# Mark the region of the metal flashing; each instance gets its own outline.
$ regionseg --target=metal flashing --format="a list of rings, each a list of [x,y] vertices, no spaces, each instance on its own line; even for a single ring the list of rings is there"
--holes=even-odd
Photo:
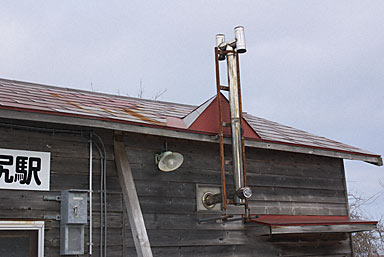
[[[250,223],[267,226],[270,228],[269,233],[273,235],[278,234],[307,233],[317,233],[340,232],[354,232],[371,230],[376,229],[377,221],[368,221],[352,219],[347,216],[320,216],[280,215],[258,215],[257,217],[250,220]]]

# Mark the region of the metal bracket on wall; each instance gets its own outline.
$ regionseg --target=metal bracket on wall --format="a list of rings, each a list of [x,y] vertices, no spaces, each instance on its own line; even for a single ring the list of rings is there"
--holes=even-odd
[[[43,200],[46,201],[56,201],[60,202],[61,200],[61,196],[58,195],[56,196],[45,195],[44,197],[43,195]]]
[[[54,220],[59,221],[61,220],[61,216],[57,214],[58,215],[45,215],[42,217],[46,220]]]
[[[59,195],[44,195],[43,198],[44,201],[54,201],[61,202],[61,196]],[[46,220],[54,220],[59,221],[61,220],[61,216],[58,214],[54,215],[45,215],[42,217]]]
[[[210,206],[206,206],[203,201],[204,196],[208,194],[216,194],[221,193],[221,187],[217,185],[197,184],[196,185],[196,201],[197,211],[202,212],[220,212],[221,210],[221,203]]]

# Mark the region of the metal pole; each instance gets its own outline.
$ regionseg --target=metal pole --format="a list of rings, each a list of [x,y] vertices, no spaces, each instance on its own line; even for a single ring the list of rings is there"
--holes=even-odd
[[[232,143],[232,153],[233,157],[232,161],[233,177],[235,192],[239,190],[244,187],[243,160],[241,136],[241,118],[239,104],[238,76],[236,55],[234,49],[231,45],[227,45],[227,63],[229,91],[229,98],[231,121]],[[234,204],[243,204],[246,202],[236,195],[234,198]]]
[[[90,135],[89,144],[90,148],[89,167],[89,199],[90,203],[89,210],[90,214],[88,215],[90,216],[89,219],[90,224],[89,225],[89,255],[92,255],[92,247],[93,243],[92,234],[92,189],[93,191],[92,184],[93,179],[92,177],[93,169],[92,165],[93,153],[93,148],[92,135]]]
[[[215,47],[215,63],[216,73],[217,95],[218,110],[219,130],[219,137],[220,149],[221,171],[221,180],[222,186],[221,190],[222,202],[222,210],[225,215],[226,215],[227,206],[226,189],[225,167],[224,145],[223,140],[223,131],[221,102],[220,83],[219,62],[219,51],[218,47]],[[224,58],[225,59],[225,55],[222,55]]]

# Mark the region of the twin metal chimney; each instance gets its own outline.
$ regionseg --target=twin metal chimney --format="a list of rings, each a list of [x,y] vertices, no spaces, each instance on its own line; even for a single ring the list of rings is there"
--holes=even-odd
[[[245,153],[244,137],[242,127],[242,117],[241,94],[240,84],[239,63],[238,55],[246,52],[244,29],[241,25],[234,29],[235,38],[230,41],[225,41],[225,36],[222,34],[216,34],[215,60],[216,72],[217,101],[218,107],[218,118],[219,128],[218,135],[220,146],[221,168],[221,193],[205,192],[202,196],[202,204],[206,209],[213,208],[217,203],[221,203],[222,216],[218,219],[229,221],[230,216],[228,212],[228,204],[245,207],[243,219],[250,219],[250,211],[248,207],[248,200],[252,195],[252,191],[246,184]],[[234,188],[228,192],[226,188],[226,173],[225,166],[228,162],[225,160],[224,147],[224,135],[223,131],[225,126],[231,126],[232,161],[229,162],[232,164],[233,182]],[[228,92],[230,115],[230,123],[223,122],[223,116],[221,100],[223,90]],[[227,60],[228,86],[221,85],[220,80],[220,72],[219,61]],[[230,213],[235,214],[240,214],[237,207],[235,213],[232,207]]]
[[[225,36],[221,34],[216,35],[216,47],[222,50],[218,57],[220,61],[227,59],[228,82],[229,90],[230,117],[232,140],[232,166],[235,191],[234,204],[244,204],[246,198],[250,197],[252,193],[250,189],[245,187],[244,178],[244,170],[243,155],[241,119],[242,119],[241,110],[240,88],[239,81],[239,67],[237,55],[236,53],[245,53],[246,49],[244,31],[242,25],[234,28],[235,35],[235,39],[225,43]]]

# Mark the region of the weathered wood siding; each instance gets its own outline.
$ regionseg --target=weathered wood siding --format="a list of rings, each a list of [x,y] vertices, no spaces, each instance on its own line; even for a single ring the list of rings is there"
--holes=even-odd
[[[28,129],[12,129],[2,127],[0,121],[0,148],[37,151],[51,152],[51,182],[50,191],[36,191],[0,190],[0,219],[34,219],[43,220],[45,215],[60,215],[60,202],[43,200],[43,196],[57,196],[65,189],[80,189],[89,190],[89,147],[88,138],[84,136],[57,132],[46,132],[32,131]],[[109,158],[108,165],[108,221],[108,236],[109,240],[108,255],[112,257],[116,256],[121,257],[123,241],[123,217],[121,192],[113,159],[112,145],[108,144],[107,149]],[[97,191],[100,187],[100,160],[97,149],[94,148],[94,159],[93,163],[94,171],[93,187],[95,191],[93,195],[93,235],[94,241],[93,256],[99,256],[100,227],[100,197]],[[60,221],[45,219],[45,257],[59,257],[60,235]],[[85,229],[85,242],[88,243],[89,228],[88,225]],[[112,139],[112,132],[101,134],[104,138],[108,133]],[[39,125],[43,127],[52,127],[47,125]],[[88,245],[86,244],[85,248],[88,253]],[[59,130],[64,127],[55,127]]]
[[[206,143],[167,139],[169,149],[184,154],[184,164],[178,170],[168,173],[158,171],[154,164],[153,155],[163,149],[164,138],[151,136],[140,136],[130,134],[126,136],[126,146],[149,235],[153,251],[155,256],[351,256],[350,237],[344,233],[280,236],[259,236],[257,229],[247,229],[239,222],[223,224],[199,224],[198,219],[218,216],[218,214],[205,214],[196,212],[196,184],[220,184],[220,162],[218,145]],[[253,196],[250,202],[252,213],[257,214],[323,215],[347,215],[343,163],[340,159],[257,149],[246,149],[247,165],[247,180],[253,191]],[[125,252],[134,254],[133,241],[127,237],[125,241]],[[232,182],[231,172],[227,173],[227,182]],[[129,235],[129,223],[125,222],[126,227]]]
[[[154,163],[154,154],[162,150],[165,138],[133,134],[125,135],[126,147],[143,212],[154,256],[351,256],[349,236],[343,233],[283,236],[259,236],[257,229],[246,229],[239,221],[225,224],[198,224],[199,218],[214,217],[218,214],[197,213],[196,208],[196,184],[220,184],[219,147],[214,144],[172,139],[167,139],[169,149],[184,154],[184,165],[176,171],[168,173],[159,172]],[[347,214],[342,160],[324,157],[246,148],[248,183],[254,192],[250,204],[253,214],[339,215]],[[12,129],[0,127],[0,148],[51,152],[51,191],[47,192],[0,190],[0,219],[43,219],[44,215],[54,215],[60,213],[60,202],[42,200],[44,195],[59,195],[63,189],[88,189],[88,167],[89,147],[87,138],[80,135],[32,131],[25,129]],[[108,160],[108,256],[136,256],[127,216],[124,210],[121,192],[113,156],[113,131],[97,131],[106,144]],[[45,243],[46,256],[59,257],[59,221],[46,220]],[[94,215],[94,256],[99,256],[100,197],[95,192],[93,201]],[[99,189],[100,179],[99,158],[95,148],[93,185],[95,190]],[[226,179],[233,181],[229,171]],[[88,239],[88,228],[86,228],[86,243]]]

